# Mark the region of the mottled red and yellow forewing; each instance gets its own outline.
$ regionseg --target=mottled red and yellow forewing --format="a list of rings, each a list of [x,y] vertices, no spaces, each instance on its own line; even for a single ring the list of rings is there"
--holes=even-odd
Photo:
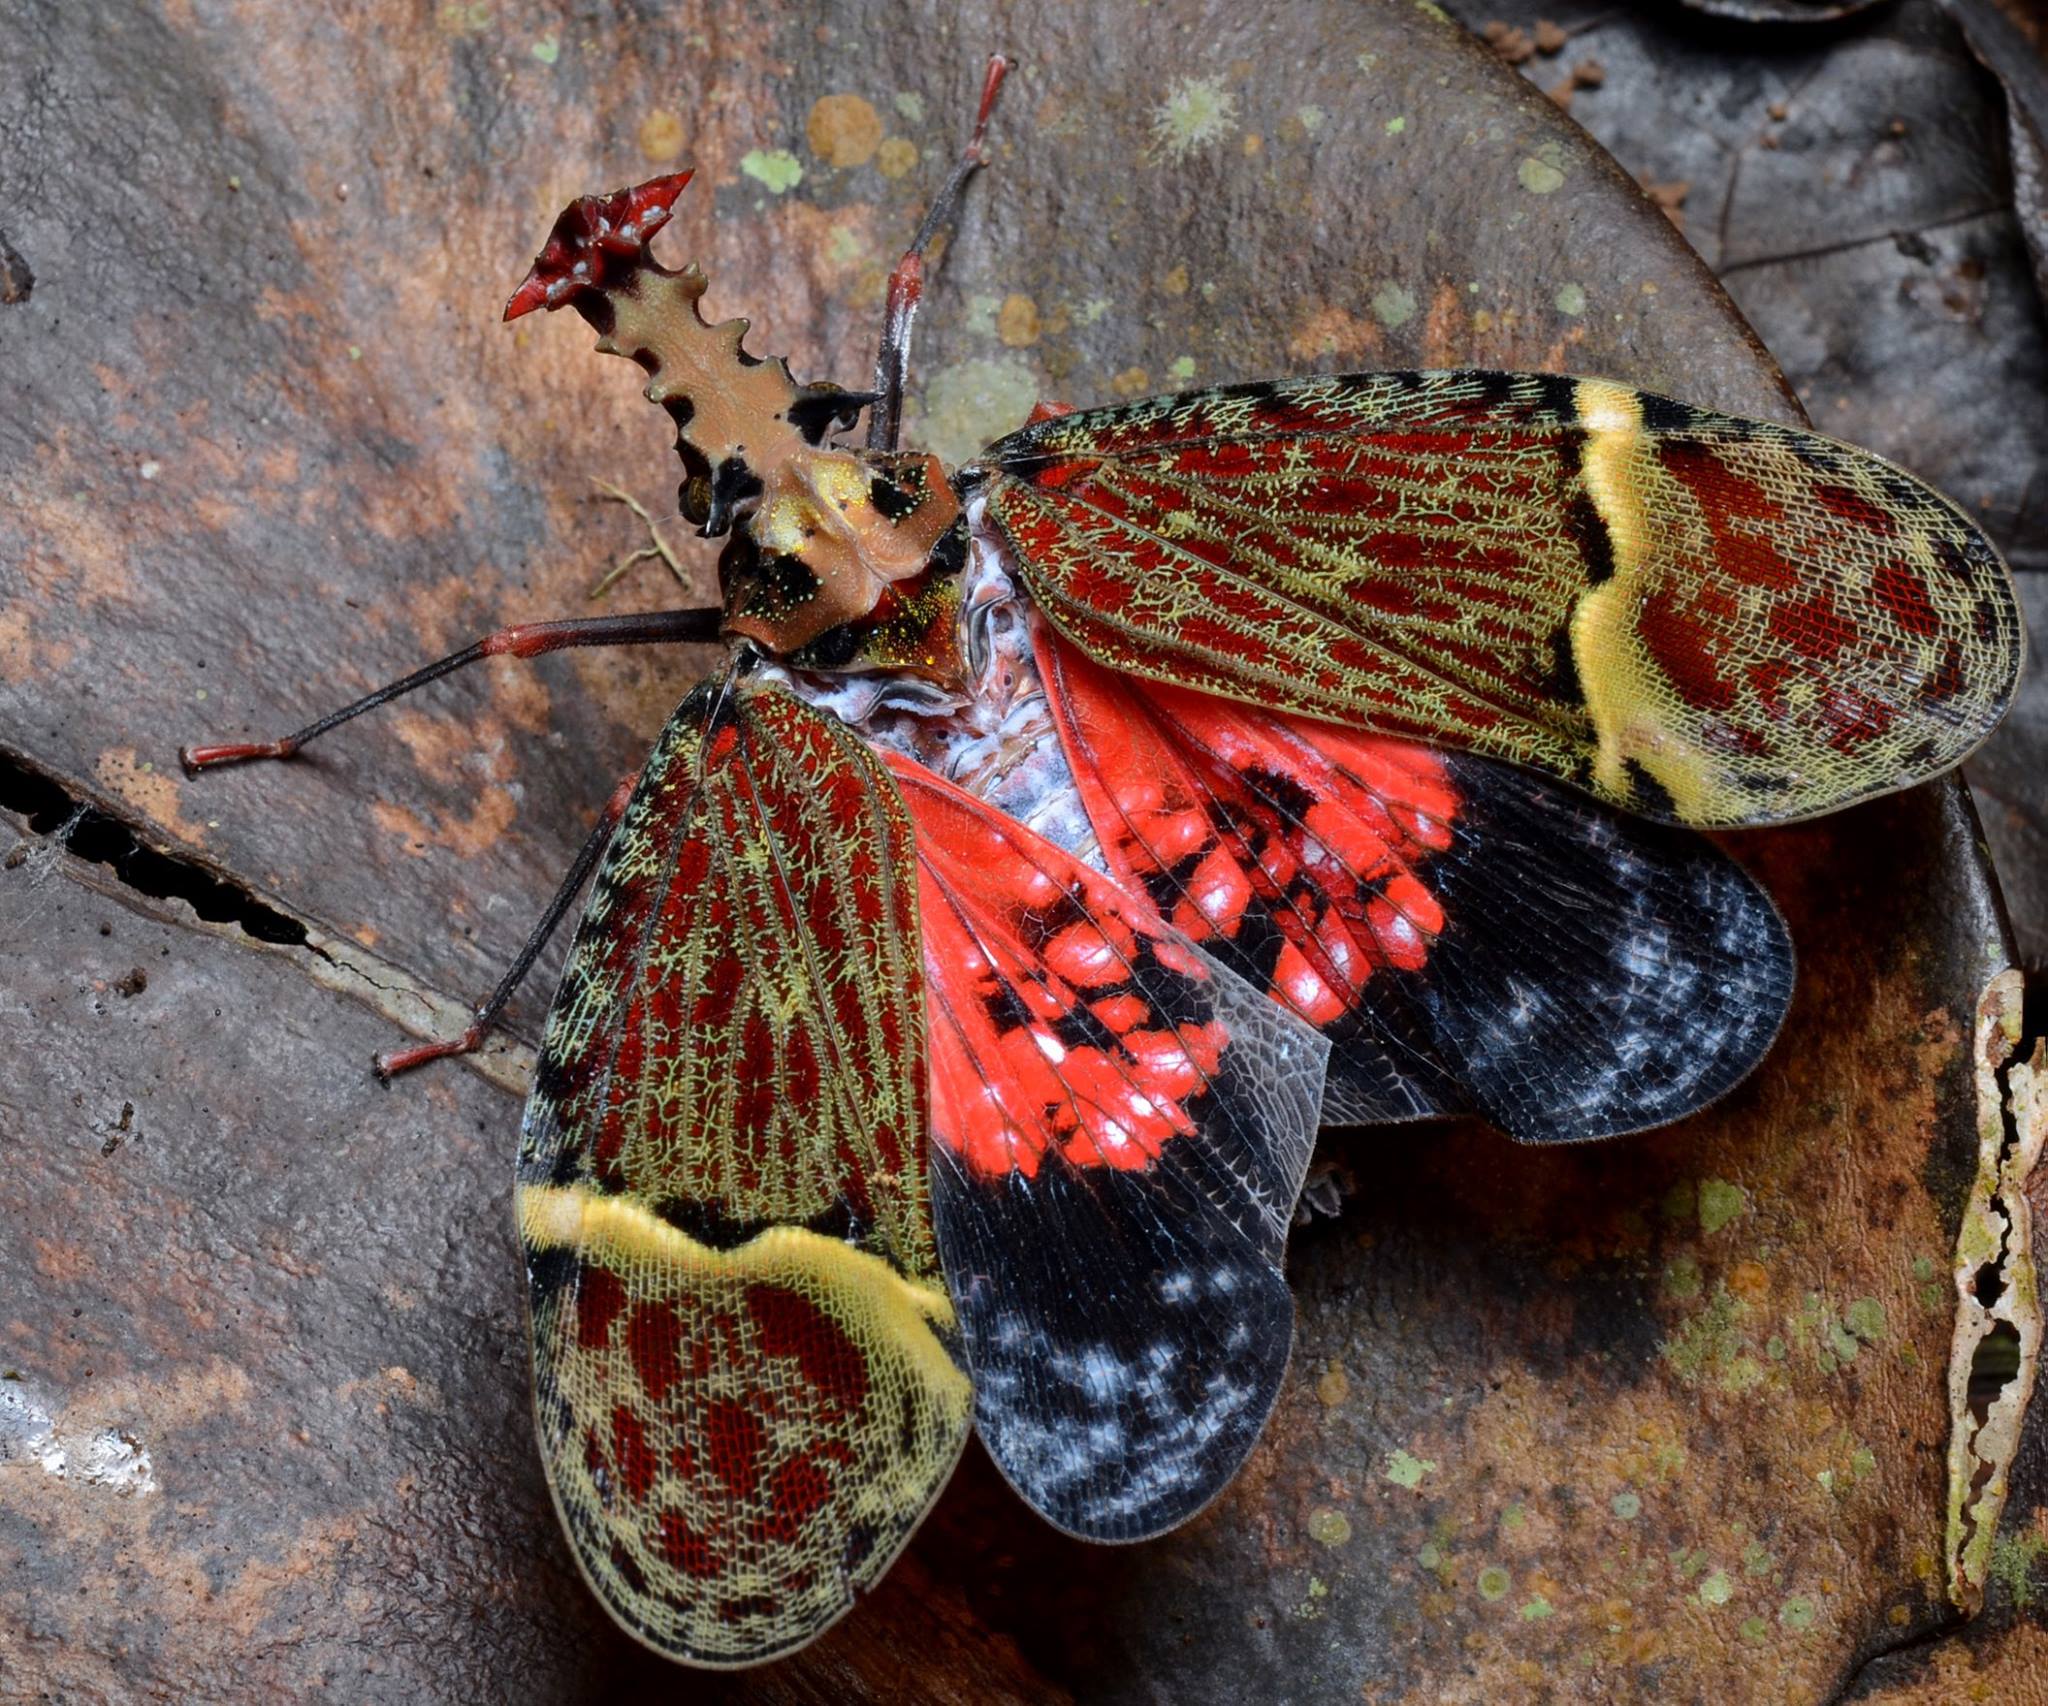
[[[2016,683],[2024,637],[2007,571],[1981,533],[1947,500],[1873,454],[1793,429],[1715,414],[1601,381],[1479,372],[1391,372],[1242,386],[1042,419],[989,449],[981,462],[989,505],[1035,598],[1062,633],[1106,665],[1228,697],[1499,756],[1541,769],[1646,815],[1726,827],[1805,817],[1920,780],[1960,761],[1999,719]]]
[[[530,1269],[537,1419],[551,1486],[585,1574],[622,1624],[659,1651],[702,1665],[750,1664],[803,1645],[886,1570],[951,1470],[970,1425],[970,1390],[929,1224],[922,1149],[927,1120],[916,876],[908,819],[886,771],[842,725],[778,692],[736,689],[729,680],[704,686],[679,709],[649,761],[608,855],[550,1016],[521,1152],[517,1214]]]

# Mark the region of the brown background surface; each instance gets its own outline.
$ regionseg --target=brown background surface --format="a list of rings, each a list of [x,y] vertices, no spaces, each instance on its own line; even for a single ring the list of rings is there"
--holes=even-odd
[[[1793,920],[1804,978],[1785,1041],[1755,1081],[1713,1114],[1651,1139],[1544,1155],[1462,1127],[1332,1138],[1343,1209],[1297,1236],[1298,1354],[1270,1437],[1234,1490],[1176,1539],[1116,1552],[1079,1547],[1037,1524],[974,1453],[909,1555],[870,1602],[798,1661],[729,1682],[679,1679],[616,1635],[577,1582],[534,1463],[508,1195],[517,1053],[379,1091],[364,1070],[408,984],[460,1000],[489,986],[586,828],[703,660],[650,651],[489,665],[283,769],[181,778],[179,740],[272,733],[504,621],[572,612],[633,529],[586,495],[602,476],[669,510],[668,427],[574,324],[495,325],[497,308],[562,201],[688,160],[700,167],[669,240],[802,376],[863,377],[884,273],[950,154],[989,45],[1023,61],[926,317],[911,431],[954,455],[1016,423],[1037,394],[1077,401],[1312,368],[1472,362],[1599,371],[1718,406],[1786,417],[1793,406],[1769,360],[1675,230],[1598,148],[1431,7],[1377,3],[755,7],[74,5],[45,0],[8,18],[16,75],[0,84],[0,227],[37,282],[0,314],[0,740],[22,844],[0,869],[0,1699],[590,1699],[635,1683],[743,1699],[1828,1700],[1850,1685],[1919,1687],[1928,1663],[2009,1676],[2041,1636],[2013,1619],[2048,1451],[2029,1443],[1990,1632],[1959,1639],[1942,1590],[1952,1250],[1976,1155],[1968,1034],[1978,990],[2009,952],[1964,800],[1953,784],[1735,845]],[[670,596],[648,568],[618,604]],[[121,823],[184,863],[136,855]],[[530,1036],[550,977],[514,1013]]]

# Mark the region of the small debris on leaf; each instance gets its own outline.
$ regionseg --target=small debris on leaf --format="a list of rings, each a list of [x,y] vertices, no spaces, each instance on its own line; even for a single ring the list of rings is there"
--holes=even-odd
[[[0,303],[11,304],[28,302],[36,279],[27,262],[9,243],[4,233],[0,231]]]
[[[1528,61],[1536,52],[1535,43],[1527,32],[1509,25],[1502,20],[1491,20],[1481,27],[1481,35],[1499,58],[1509,65],[1520,65]]]

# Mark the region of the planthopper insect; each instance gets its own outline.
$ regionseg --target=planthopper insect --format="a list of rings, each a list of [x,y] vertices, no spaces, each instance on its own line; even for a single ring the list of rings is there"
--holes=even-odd
[[[943,1485],[971,1427],[1027,1502],[1073,1535],[1135,1541],[1182,1523],[1226,1486],[1258,1438],[1287,1364],[1293,1311],[1279,1263],[1318,1125],[1474,1113],[1526,1143],[1581,1141],[1669,1123],[1729,1091],[1769,1048],[1792,991],[1792,946],[1765,894],[1698,830],[1792,821],[1914,783],[1957,764],[1994,725],[2014,690],[2023,641],[2008,574],[1980,532],[1946,499],[1866,451],[1584,378],[1477,371],[1363,373],[1241,385],[1080,412],[1053,405],[955,471],[897,441],[924,254],[977,166],[1005,63],[995,58],[968,146],[894,275],[872,390],[802,383],[698,312],[706,279],[649,255],[688,173],[572,203],[505,313],[574,306],[675,421],[683,514],[723,547],[720,605],[503,630],[279,741],[187,748],[188,769],[290,755],[347,719],[480,657],[629,642],[724,640],[726,663],[679,705],[638,776],[620,788],[522,955],[463,1036],[383,1056],[385,1074],[476,1047],[593,870],[597,878],[547,1023],[520,1148],[514,1201],[527,1262],[538,1434],[557,1508],[592,1589],[633,1636],[689,1664],[749,1665],[802,1647],[880,1578]]]

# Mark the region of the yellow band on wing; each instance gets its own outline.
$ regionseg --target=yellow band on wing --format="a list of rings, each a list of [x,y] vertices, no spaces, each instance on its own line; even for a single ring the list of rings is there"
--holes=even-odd
[[[1612,577],[1581,595],[1569,624],[1572,652],[1585,704],[1596,734],[1593,781],[1608,796],[1627,803],[1633,792],[1627,766],[1631,759],[1667,791],[1679,817],[1701,815],[1707,791],[1696,751],[1675,733],[1662,703],[1670,698],[1644,653],[1636,628],[1648,578],[1655,534],[1649,520],[1645,488],[1651,474],[1642,461],[1645,439],[1640,398],[1628,388],[1597,380],[1580,380],[1574,386],[1574,401],[1585,436],[1581,454],[1581,477],[1607,533],[1613,565]]]
[[[943,1393],[963,1413],[971,1395],[968,1377],[931,1329],[953,1327],[954,1309],[944,1286],[909,1278],[880,1256],[799,1226],[773,1225],[730,1251],[701,1243],[630,1198],[599,1193],[582,1186],[525,1185],[515,1191],[515,1209],[522,1238],[529,1250],[571,1249],[610,1268],[633,1262],[657,1265],[673,1273],[714,1281],[763,1280],[831,1297],[844,1318],[859,1318],[873,1338],[898,1345],[926,1386]]]

